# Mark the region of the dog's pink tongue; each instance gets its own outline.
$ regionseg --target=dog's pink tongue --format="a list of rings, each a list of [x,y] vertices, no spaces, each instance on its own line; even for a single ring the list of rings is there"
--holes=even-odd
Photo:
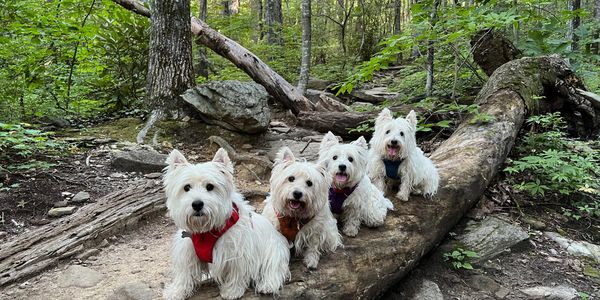
[[[396,148],[388,147],[387,150],[389,156],[391,157],[396,156],[398,152],[398,148]]]
[[[294,209],[300,208],[301,204],[300,201],[290,201],[290,206]]]
[[[346,182],[348,178],[349,177],[345,174],[336,174],[336,181],[339,182]]]

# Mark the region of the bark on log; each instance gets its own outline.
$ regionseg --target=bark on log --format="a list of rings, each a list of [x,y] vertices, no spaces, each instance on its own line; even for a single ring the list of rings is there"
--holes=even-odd
[[[191,18],[191,30],[193,34],[198,36],[198,40],[216,53],[230,61],[242,70],[258,83],[264,86],[268,93],[279,101],[287,108],[291,109],[293,113],[297,115],[301,111],[310,111],[314,110],[314,105],[309,101],[293,86],[255,55],[236,42],[223,35],[217,31],[211,28],[204,22],[195,18]],[[151,12],[136,0],[112,0],[116,3],[127,9],[144,16],[149,17]]]
[[[61,261],[78,255],[100,244],[102,240],[136,225],[140,219],[151,217],[158,213],[164,212],[166,208],[164,193],[160,184],[155,185],[151,181],[147,184],[118,191],[101,198],[97,202],[83,206],[72,215],[64,217],[57,221],[14,237],[0,244],[0,287],[29,278],[38,274],[49,267],[55,266]],[[241,191],[246,198],[254,198],[258,196],[265,196],[259,191]]]
[[[471,39],[471,46],[473,50],[473,57],[475,61],[482,69],[489,77],[498,68],[504,64],[519,57],[521,53],[512,43],[512,42],[499,33],[491,29],[487,29],[477,32]]]

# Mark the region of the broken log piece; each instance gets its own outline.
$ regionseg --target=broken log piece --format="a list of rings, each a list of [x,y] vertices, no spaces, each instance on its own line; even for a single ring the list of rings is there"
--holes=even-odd
[[[521,55],[521,51],[516,48],[510,40],[509,40],[500,33],[492,29],[478,31],[472,38],[470,43],[473,50],[473,56],[474,60],[488,76],[491,76],[494,71],[504,64],[517,58]]]
[[[290,110],[296,115],[301,111],[310,111],[314,110],[314,105],[301,94],[294,87],[259,58],[239,44],[211,28],[204,22],[195,18],[191,18],[191,30],[193,34],[198,36],[198,40],[205,46],[209,48],[219,55],[227,59],[247,74],[255,81],[265,87],[268,93]],[[116,3],[125,8],[143,16],[149,17],[152,12],[136,0],[112,0]]]
[[[354,138],[371,134],[367,132],[349,132],[350,130],[355,128],[364,122],[373,121],[379,113],[379,109],[378,111],[364,112],[324,112],[320,111],[302,112],[298,115],[298,126],[318,131],[322,133],[326,133],[329,131],[344,138]],[[411,109],[415,109],[419,113],[420,111],[408,105],[403,105],[399,106],[389,107],[394,112],[398,112],[406,115]]]
[[[0,287],[32,277],[66,259],[73,257],[99,245],[102,240],[134,226],[143,218],[150,218],[166,210],[164,193],[161,184],[155,184],[151,180],[147,184],[117,191],[103,197],[96,202],[83,206],[73,214],[51,223],[34,229],[28,232],[15,236],[0,244]],[[266,193],[258,190],[245,190],[241,193],[246,197],[252,199],[260,198],[264,200]]]

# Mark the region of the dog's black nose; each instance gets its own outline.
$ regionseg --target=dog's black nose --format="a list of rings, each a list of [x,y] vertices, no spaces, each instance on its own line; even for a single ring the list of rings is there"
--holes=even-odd
[[[199,200],[197,200],[192,202],[192,206],[195,211],[201,211],[204,205],[203,201]]]
[[[303,194],[302,192],[298,191],[294,191],[293,194],[294,199],[298,200],[298,199],[302,198]]]
[[[343,172],[346,170],[346,165],[342,164],[338,166],[338,169]]]
[[[396,146],[398,143],[398,141],[396,140],[392,140],[391,143],[391,145]]]

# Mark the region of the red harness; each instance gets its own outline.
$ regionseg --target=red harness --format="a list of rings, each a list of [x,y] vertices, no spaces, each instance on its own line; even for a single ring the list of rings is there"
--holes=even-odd
[[[213,263],[213,257],[212,255],[214,247],[218,239],[234,225],[236,224],[239,219],[238,209],[235,203],[232,204],[234,209],[231,216],[227,221],[225,226],[219,230],[212,230],[208,232],[200,233],[195,233],[191,235],[191,237],[196,255],[200,261],[208,263]],[[186,237],[187,232],[183,232],[182,236]],[[189,233],[187,236],[189,237]]]

